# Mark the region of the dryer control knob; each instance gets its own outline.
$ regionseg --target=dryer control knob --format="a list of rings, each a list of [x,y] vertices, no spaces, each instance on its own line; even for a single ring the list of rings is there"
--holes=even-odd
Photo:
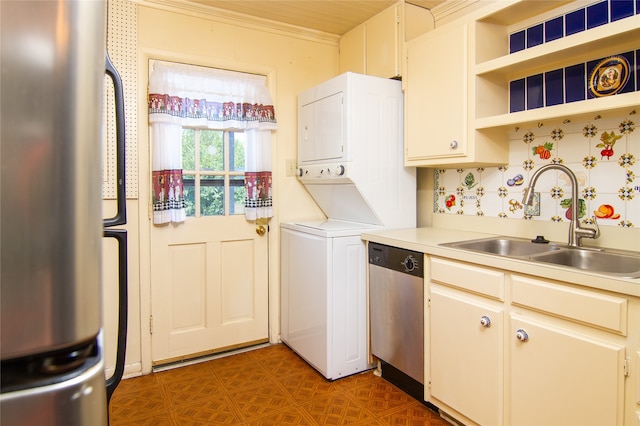
[[[303,176],[304,172],[302,168],[299,168],[298,171],[298,176],[301,177]]]
[[[336,175],[339,176],[340,176],[344,175],[345,171],[345,167],[342,165],[338,165],[336,169]]]

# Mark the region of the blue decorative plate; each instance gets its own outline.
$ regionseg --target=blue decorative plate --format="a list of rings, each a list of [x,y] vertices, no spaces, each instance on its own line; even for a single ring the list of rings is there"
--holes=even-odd
[[[629,78],[629,64],[626,58],[622,56],[612,56],[601,61],[595,66],[589,77],[589,85],[588,89],[591,94],[596,97],[601,97],[613,95],[619,92],[626,84]]]

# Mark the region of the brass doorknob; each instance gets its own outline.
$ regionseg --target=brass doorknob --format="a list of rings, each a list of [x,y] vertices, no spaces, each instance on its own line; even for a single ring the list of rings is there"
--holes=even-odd
[[[263,236],[266,232],[266,228],[264,226],[260,225],[256,227],[256,232],[259,236]]]

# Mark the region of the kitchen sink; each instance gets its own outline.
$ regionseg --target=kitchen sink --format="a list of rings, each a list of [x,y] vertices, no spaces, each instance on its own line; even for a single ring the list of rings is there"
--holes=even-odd
[[[497,237],[474,240],[462,241],[450,243],[443,243],[442,245],[454,248],[496,254],[501,256],[514,257],[528,256],[543,253],[552,252],[559,249],[558,245],[554,244],[534,243],[530,240],[504,237]]]
[[[558,251],[539,255],[532,257],[532,260],[540,262],[550,263],[578,268],[578,269],[617,275],[630,278],[640,277],[640,256],[635,256],[603,251],[594,251],[586,249],[570,248],[566,248]]]
[[[633,252],[625,252],[621,251],[571,247],[554,243],[535,243],[531,240],[508,237],[494,237],[440,244],[444,246],[464,250],[484,253],[530,261],[565,266],[581,270],[617,276],[625,278],[640,278],[640,255]]]

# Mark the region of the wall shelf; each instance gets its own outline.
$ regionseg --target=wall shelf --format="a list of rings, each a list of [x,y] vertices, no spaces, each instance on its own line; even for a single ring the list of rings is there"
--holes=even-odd
[[[603,52],[603,57],[615,47],[615,53],[638,48],[640,37],[640,15],[635,15],[631,17],[570,36],[511,54],[506,53],[502,56],[475,65],[475,75],[480,76],[494,75],[511,79],[543,67],[548,70],[553,69],[554,64],[569,65],[582,61],[596,59],[601,55],[597,52]],[[505,31],[501,35],[507,36]]]
[[[640,114],[640,95],[637,91],[604,98],[593,99],[514,113],[501,114],[483,118],[475,119],[475,128],[478,130],[494,128],[501,128],[512,130],[516,127],[525,128],[534,127],[541,123],[547,125],[551,123],[559,124],[566,120],[575,122],[593,119],[597,115],[604,117],[623,116],[631,114],[635,110],[636,114]]]
[[[531,9],[531,1],[524,0],[519,2],[514,2],[499,10],[494,7],[479,11],[474,20],[475,36],[473,40],[476,55],[469,74],[474,88],[474,109],[470,126],[476,130],[476,137],[505,138],[503,130],[537,127],[540,122],[544,125],[561,124],[567,120],[575,122],[593,119],[596,115],[605,116],[627,116],[635,110],[640,114],[640,87],[634,87],[634,91],[598,98],[589,98],[586,93],[583,100],[510,113],[510,82],[548,72],[640,49],[640,14],[635,15],[513,53],[509,53],[509,32],[535,21],[537,15]],[[543,2],[537,7],[548,16],[568,10],[573,3]],[[638,60],[637,58],[628,84],[637,85]],[[564,79],[563,86],[569,83]],[[547,7],[553,3],[554,7]]]

